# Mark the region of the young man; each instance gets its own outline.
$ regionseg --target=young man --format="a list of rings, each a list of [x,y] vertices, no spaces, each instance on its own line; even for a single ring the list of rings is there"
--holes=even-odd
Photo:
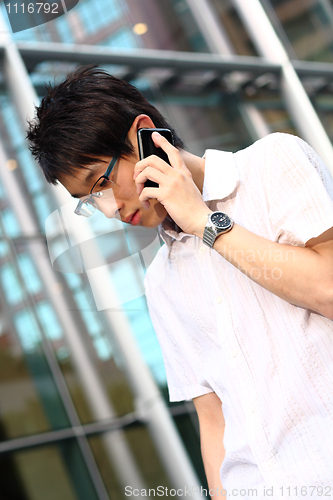
[[[47,180],[52,183],[61,182],[74,197],[81,198],[76,213],[87,215],[96,207],[110,217],[119,216],[124,223],[158,228],[164,243],[148,270],[145,282],[149,311],[163,352],[171,401],[193,399],[199,418],[202,454],[209,487],[221,496],[222,483],[229,496],[285,498],[316,497],[323,492],[333,494],[333,181],[326,167],[308,144],[296,137],[285,134],[272,134],[236,154],[208,149],[202,159],[185,151],[176,133],[174,147],[158,134],[153,134],[154,143],[168,154],[171,166],[153,155],[139,162],[137,135],[138,128],[170,127],[138,90],[98,69],[89,67],[79,69],[58,86],[50,88],[37,111],[37,118],[28,131],[31,150],[38,160]],[[143,188],[147,178],[159,184],[158,188]],[[116,205],[102,194],[112,189]]]

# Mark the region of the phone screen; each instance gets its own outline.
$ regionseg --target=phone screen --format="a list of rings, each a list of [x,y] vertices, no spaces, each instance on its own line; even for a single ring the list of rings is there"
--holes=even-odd
[[[155,131],[159,132],[162,135],[173,145],[173,138],[172,133],[169,129],[155,128],[157,129],[143,128],[138,130],[138,143],[140,159],[143,159],[151,155],[155,155],[159,157],[165,161],[170,164],[167,154],[160,148],[156,147],[151,137],[152,133]],[[159,187],[158,184],[148,179],[145,183],[145,187]]]

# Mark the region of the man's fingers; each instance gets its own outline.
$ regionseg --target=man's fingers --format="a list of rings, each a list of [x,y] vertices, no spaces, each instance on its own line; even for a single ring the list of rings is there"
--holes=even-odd
[[[139,199],[139,200],[145,209],[148,209],[150,205],[149,200],[152,199],[158,199],[156,194],[157,190],[156,188],[145,188],[145,190],[140,194]]]
[[[174,168],[182,168],[184,165],[183,161],[181,157],[178,149],[174,146],[163,136],[157,132],[153,132],[151,136],[156,146],[161,147],[166,154],[167,154],[171,164]]]
[[[172,167],[162,159],[155,155],[152,155],[140,161],[135,165],[134,170],[133,178],[135,181],[139,174],[147,168],[152,167],[161,172],[166,172],[166,169],[170,169],[170,171],[172,171]]]
[[[137,193],[140,194],[144,188],[144,185],[147,180],[150,180],[155,182],[159,185],[162,181],[162,179],[163,173],[156,169],[149,166],[148,166],[136,176],[136,181],[135,179]]]

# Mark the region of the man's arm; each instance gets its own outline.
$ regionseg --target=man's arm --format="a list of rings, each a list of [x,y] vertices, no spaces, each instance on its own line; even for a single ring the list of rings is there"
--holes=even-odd
[[[333,227],[318,237],[308,241],[305,247],[294,246],[273,242],[255,234],[236,224],[230,232],[220,235],[216,240],[213,248],[232,264],[254,281],[271,292],[290,303],[319,313],[328,318],[333,320]],[[202,238],[205,222],[203,222],[196,235]]]
[[[333,231],[332,227],[319,236],[308,241],[306,247],[283,244],[271,241],[235,224],[231,231],[218,237],[213,248],[232,264],[261,286],[290,303],[321,314],[329,319],[333,319]],[[138,190],[141,194],[139,200],[144,204],[150,198],[155,198],[163,204],[169,215],[184,232],[195,235],[202,239],[209,211],[200,191],[196,185],[178,150],[163,137],[154,135],[152,137],[156,145],[162,148],[168,155],[171,165],[156,157],[152,156],[136,164],[134,175]],[[288,216],[297,227],[297,216],[301,217],[302,213],[312,201],[311,194],[313,185],[318,205],[322,196],[326,202],[320,206],[320,215],[316,215],[316,219],[330,225],[332,205],[325,188],[307,156],[291,136],[284,139],[283,143],[279,140],[271,143],[271,148],[275,148],[275,155],[270,166],[271,173],[274,172],[274,183],[280,185],[279,196],[284,194],[283,199],[287,204],[286,192],[289,197],[294,197],[293,202],[289,207]],[[147,178],[159,183],[159,188],[143,188]],[[303,234],[307,234],[303,228],[312,221],[309,215],[307,219],[302,218]],[[296,195],[295,188],[298,182],[301,187]],[[282,201],[277,198],[271,204],[278,204]],[[270,189],[270,195],[274,194],[274,189]],[[289,178],[292,171],[292,183]],[[329,216],[325,218],[325,209]]]
[[[194,398],[193,400],[199,419],[200,432],[201,452],[209,489],[215,490],[215,494],[220,497],[223,487],[220,478],[219,471],[225,455],[223,440],[225,424],[221,405],[221,401],[215,393],[213,392]]]

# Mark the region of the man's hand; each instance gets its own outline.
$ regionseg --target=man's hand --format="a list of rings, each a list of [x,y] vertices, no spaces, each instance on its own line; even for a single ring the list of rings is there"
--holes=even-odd
[[[154,155],[148,157],[138,162],[135,167],[133,176],[137,187],[137,191],[140,195],[139,199],[144,208],[149,208],[149,198],[157,199],[165,208],[170,216],[183,231],[189,234],[195,234],[198,229],[206,224],[208,215],[211,211],[206,205],[198,188],[194,182],[191,173],[186,166],[177,148],[172,145],[162,136],[155,131],[152,135],[155,145],[162,148],[167,154],[171,165]],[[154,181],[159,184],[159,188],[143,187],[147,179]]]

